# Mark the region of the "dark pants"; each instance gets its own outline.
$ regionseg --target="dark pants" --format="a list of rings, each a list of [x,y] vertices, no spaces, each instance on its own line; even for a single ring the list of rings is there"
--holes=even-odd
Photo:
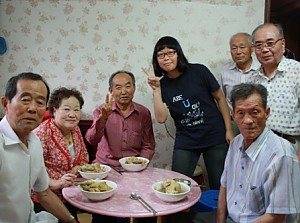
[[[108,223],[129,223],[130,221],[130,219],[123,218],[119,218],[115,217],[102,215],[96,214],[92,214],[92,219],[91,223],[105,223],[103,222]]]
[[[130,219],[128,218],[120,218],[109,216],[100,215],[96,214],[93,214],[92,217],[92,222],[90,223],[129,223],[130,221]],[[157,221],[156,217],[152,217],[150,218],[137,218],[135,219],[135,223],[156,223]]]
[[[73,216],[74,216],[76,220],[78,220],[77,215],[77,211],[78,209],[70,204],[68,203],[64,203],[66,207],[72,215]],[[34,209],[35,213],[38,213],[42,211],[47,211],[40,203],[34,202],[33,201],[34,205]],[[59,221],[58,223],[65,223],[60,221]]]
[[[199,159],[200,155],[203,154],[203,156],[208,175],[210,189],[214,189],[219,190],[220,186],[220,180],[224,167],[225,159],[227,154],[228,148],[228,143],[217,145],[213,147],[202,149],[186,149],[174,148],[173,154],[172,165],[172,170],[183,174],[188,176],[192,178],[195,169]]]

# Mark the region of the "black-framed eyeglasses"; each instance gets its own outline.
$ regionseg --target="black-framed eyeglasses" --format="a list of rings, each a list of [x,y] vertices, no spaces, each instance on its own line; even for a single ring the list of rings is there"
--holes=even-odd
[[[265,47],[268,49],[273,48],[276,44],[279,41],[284,39],[282,38],[279,39],[275,41],[273,40],[269,40],[265,42],[259,42],[254,44],[254,46],[255,50],[260,51]]]
[[[176,51],[177,50],[171,50],[165,53],[161,53],[163,52],[157,54],[157,58],[160,59],[164,59],[166,55],[169,57],[173,57],[175,55]]]

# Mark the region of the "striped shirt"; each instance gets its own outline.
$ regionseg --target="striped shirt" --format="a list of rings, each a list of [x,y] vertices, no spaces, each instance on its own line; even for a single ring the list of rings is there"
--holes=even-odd
[[[276,135],[266,127],[262,134],[250,146],[246,151],[244,147],[243,138],[241,134],[234,138],[230,145],[226,159],[223,173],[221,179],[221,185],[226,188],[227,205],[229,216],[234,222],[245,223],[253,222],[265,213],[276,214],[286,214],[287,218],[286,223],[297,223],[297,215],[300,211],[300,170],[295,151],[290,143],[284,139]]]
[[[232,62],[226,65],[222,68],[220,82],[221,88],[225,96],[230,109],[231,111],[232,109],[231,100],[230,100],[232,88],[236,85],[241,83],[245,83],[248,79],[260,66],[259,62],[255,59],[257,58],[252,58],[252,62],[251,66],[248,70],[244,72],[237,67],[235,62]]]

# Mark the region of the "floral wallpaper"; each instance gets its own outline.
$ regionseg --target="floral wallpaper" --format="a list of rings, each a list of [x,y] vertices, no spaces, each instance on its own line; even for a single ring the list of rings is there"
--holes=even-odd
[[[0,35],[6,39],[8,50],[4,55],[0,55],[0,94],[3,95],[6,82],[11,76],[26,71],[31,71],[43,75],[47,80],[52,90],[59,86],[75,87],[82,92],[85,99],[82,119],[92,119],[92,112],[100,104],[104,102],[108,87],[108,79],[111,73],[121,69],[129,70],[135,74],[137,82],[135,101],[144,105],[153,112],[152,95],[151,88],[147,85],[145,74],[141,71],[141,67],[149,67],[153,48],[157,40],[164,35],[171,35],[179,41],[189,61],[206,64],[217,78],[223,65],[230,61],[229,42],[231,35],[239,31],[250,32],[259,24],[263,23],[264,13],[264,1],[259,0],[99,0],[0,0]],[[171,162],[173,141],[167,132],[165,126],[156,122],[152,112],[157,147],[155,156],[151,163],[152,166],[163,167]],[[0,115],[4,116],[1,108]],[[169,127],[172,135],[173,128]]]

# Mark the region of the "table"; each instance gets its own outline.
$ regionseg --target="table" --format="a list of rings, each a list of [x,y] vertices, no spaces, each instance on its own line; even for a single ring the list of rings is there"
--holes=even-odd
[[[112,197],[103,201],[90,201],[83,195],[78,187],[74,186],[64,188],[62,191],[64,198],[71,204],[83,210],[93,213],[111,216],[127,218],[138,218],[145,217],[162,216],[171,214],[185,210],[195,204],[199,199],[201,195],[201,189],[198,187],[191,187],[191,190],[187,197],[181,201],[174,203],[170,203],[162,201],[154,194],[151,187],[153,183],[166,179],[183,178],[190,180],[193,184],[197,184],[194,180],[182,174],[173,171],[157,168],[148,167],[141,172],[122,172],[122,176],[112,169],[106,179],[117,183],[118,187]],[[137,201],[129,198],[131,192],[136,192],[157,211],[157,215],[149,212]]]

